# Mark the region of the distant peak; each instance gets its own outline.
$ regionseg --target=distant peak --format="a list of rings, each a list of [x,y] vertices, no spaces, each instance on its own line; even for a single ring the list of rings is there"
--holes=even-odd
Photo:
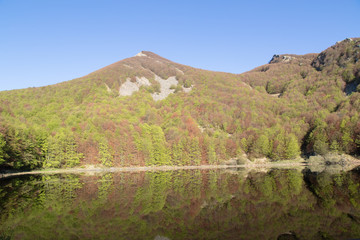
[[[302,59],[307,56],[305,55],[288,54],[280,54],[282,55],[275,54],[269,62],[269,64],[278,63],[287,63],[297,59]]]
[[[344,42],[353,42],[355,39],[355,41],[359,39],[357,38],[347,38],[341,41],[337,41],[336,44],[338,44]]]
[[[140,52],[134,56],[144,57],[148,56],[143,52],[145,51],[142,51]]]
[[[140,52],[134,56],[135,58],[140,57],[142,57],[138,59],[140,60],[141,59],[145,60],[146,59],[151,59],[156,61],[165,62],[171,62],[171,61],[156,54],[150,51],[142,51]],[[145,57],[147,58],[144,58]]]

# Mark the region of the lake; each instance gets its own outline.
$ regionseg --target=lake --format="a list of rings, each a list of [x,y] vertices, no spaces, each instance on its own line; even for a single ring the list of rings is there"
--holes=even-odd
[[[337,169],[263,169],[251,170],[240,168],[232,169],[208,169],[165,171],[121,172],[87,172],[79,174],[46,174],[19,176],[10,178],[0,179],[0,239],[150,239],[154,240],[183,239],[352,239],[360,237],[360,168],[344,171]]]

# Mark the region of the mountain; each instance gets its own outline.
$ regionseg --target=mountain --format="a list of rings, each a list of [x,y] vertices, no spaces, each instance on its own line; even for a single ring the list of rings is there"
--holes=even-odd
[[[105,166],[219,164],[229,159],[268,157],[274,161],[296,157],[300,155],[324,154],[330,151],[351,154],[360,154],[360,95],[359,78],[360,38],[342,40],[319,54],[294,55],[290,54],[274,55],[269,63],[242,74],[233,74],[203,70],[176,63],[148,51],[143,51],[133,57],[125,59],[77,79],[44,87],[0,92],[0,167],[5,168],[28,169],[43,167],[71,167],[81,164],[101,164]]]

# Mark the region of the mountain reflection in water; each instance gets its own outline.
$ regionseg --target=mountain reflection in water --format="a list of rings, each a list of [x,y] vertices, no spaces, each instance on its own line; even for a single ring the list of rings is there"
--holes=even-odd
[[[108,173],[92,175],[81,174],[33,175],[0,180],[0,239],[153,239],[157,240],[180,239],[352,239],[360,237],[360,170],[329,172],[314,172],[309,169],[300,170],[294,169],[274,169],[260,172],[238,169],[234,170],[188,170],[149,172]]]

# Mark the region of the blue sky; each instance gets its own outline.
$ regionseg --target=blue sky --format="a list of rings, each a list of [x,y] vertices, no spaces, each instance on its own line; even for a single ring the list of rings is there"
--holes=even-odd
[[[164,1],[66,0],[0,0],[0,90],[7,90],[48,85],[80,77],[112,63],[134,55],[142,50],[151,51],[176,62],[204,69],[237,73],[241,73],[268,62],[274,54],[292,53],[297,54],[320,52],[340,40],[350,37],[360,37],[360,0],[333,1],[329,0],[303,1],[223,1],[201,0]]]

